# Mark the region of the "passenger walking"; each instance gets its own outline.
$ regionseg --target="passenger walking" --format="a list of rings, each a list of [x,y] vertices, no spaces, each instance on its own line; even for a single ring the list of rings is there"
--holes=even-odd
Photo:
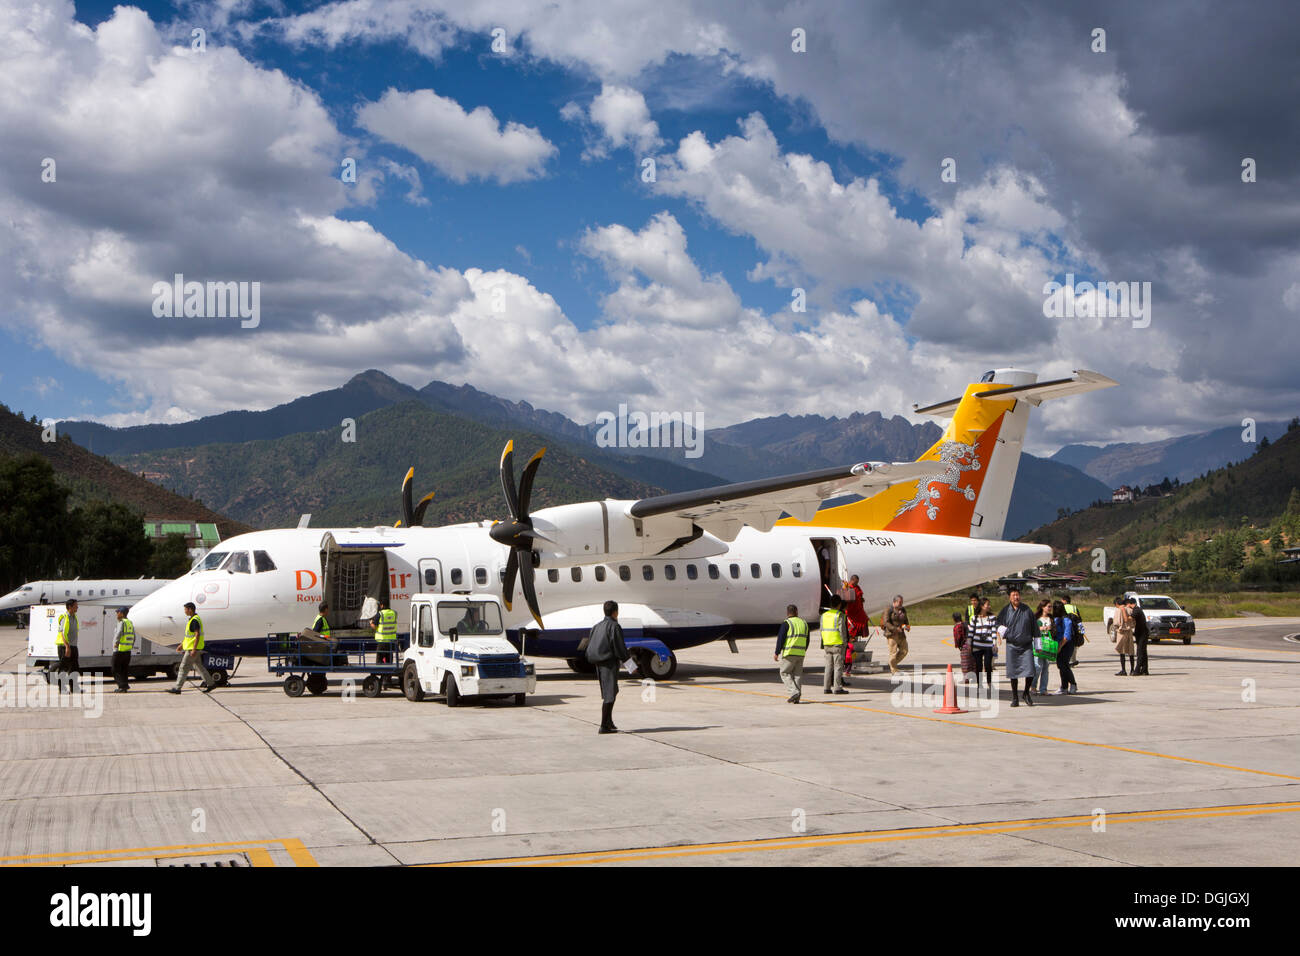
[[[1135,676],[1149,676],[1148,665],[1148,643],[1150,631],[1145,613],[1135,597],[1130,597],[1127,602],[1134,627],[1134,638],[1136,649],[1136,658],[1132,672]]]
[[[129,678],[129,662],[135,643],[134,625],[127,616],[127,609],[119,606],[116,610],[117,623],[114,635],[114,649],[111,660],[111,669],[113,678],[117,686],[116,692],[126,692],[130,691]]]
[[[1044,642],[1056,641],[1053,633],[1054,623],[1050,600],[1041,600],[1038,606],[1036,615],[1038,631],[1036,640],[1034,657],[1035,673],[1032,683],[1037,693],[1041,695],[1048,693],[1050,670],[1056,659],[1055,653],[1047,653],[1044,649]]]
[[[978,691],[980,683],[980,674],[983,673],[988,686],[988,693],[991,699],[993,687],[993,664],[996,620],[993,615],[990,600],[981,599],[979,607],[973,617],[970,638]]]
[[[797,606],[792,604],[787,606],[787,618],[782,623],[778,631],[776,649],[774,659],[780,663],[779,674],[788,694],[787,703],[798,704],[801,698],[802,674],[809,642],[809,630],[807,622],[798,616]]]
[[[1129,657],[1129,670],[1135,672],[1136,668],[1134,661],[1134,623],[1129,607],[1122,597],[1116,597],[1115,602],[1115,614],[1110,624],[1111,639],[1120,658],[1120,670],[1115,676],[1128,676],[1125,667],[1125,657]]]
[[[70,599],[65,602],[65,612],[60,614],[57,622],[56,643],[58,662],[56,669],[60,691],[76,692],[79,685],[79,658],[78,654],[79,622],[77,615],[78,603],[75,599]]]
[[[1006,673],[1012,685],[1012,707],[1018,707],[1020,699],[1019,680],[1025,680],[1023,699],[1027,705],[1032,705],[1031,682],[1034,673],[1033,652],[1033,639],[1038,629],[1033,614],[1028,606],[1022,603],[1019,589],[1014,587],[1009,590],[1009,603],[1001,609],[996,620],[999,635],[1005,640],[1007,652],[1006,663]]]
[[[960,665],[963,677],[963,683],[969,683],[971,673],[975,670],[970,630],[964,620],[962,612],[954,612],[952,616],[953,624],[953,643],[960,656]]]
[[[1071,661],[1078,634],[1075,620],[1066,613],[1064,603],[1058,600],[1052,604],[1052,613],[1054,621],[1054,632],[1059,643],[1056,661],[1062,686],[1054,693],[1061,694],[1077,693],[1077,687],[1072,670]]]
[[[907,633],[911,631],[902,595],[895,595],[891,606],[882,616],[882,626],[890,648],[889,663],[892,675],[899,674],[899,665],[908,653]]]
[[[612,721],[612,712],[618,692],[618,670],[621,663],[627,661],[630,655],[624,640],[622,629],[618,622],[618,603],[608,599],[603,606],[604,618],[591,629],[587,641],[586,656],[589,663],[595,665],[601,690],[602,710],[599,734],[617,733],[618,729]]]
[[[847,638],[845,646],[844,685],[848,686],[854,658],[854,642],[867,636],[870,625],[869,617],[865,609],[863,592],[859,584],[859,575],[853,574],[840,590],[847,626]]]
[[[848,694],[843,686],[845,643],[847,635],[847,625],[845,616],[841,608],[843,602],[837,594],[830,598],[830,607],[821,613],[820,626],[820,637],[825,656],[823,683],[824,694],[831,694],[833,684],[834,694]]]
[[[848,626],[848,636],[855,640],[863,636],[868,632],[870,625],[869,616],[865,610],[863,592],[859,584],[859,575],[853,574],[841,590],[841,598],[844,603],[843,608]]]
[[[196,605],[188,601],[183,607],[187,617],[182,645],[183,654],[176,685],[168,689],[169,693],[180,694],[190,672],[195,669],[204,680],[204,686],[200,689],[205,693],[210,693],[215,685],[215,680],[204,664],[202,657],[205,644],[202,621],[196,612]]]

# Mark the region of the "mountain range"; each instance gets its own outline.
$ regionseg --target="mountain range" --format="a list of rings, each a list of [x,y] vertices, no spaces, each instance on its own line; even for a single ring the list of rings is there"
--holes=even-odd
[[[1243,461],[1255,454],[1257,443],[1243,440],[1244,428],[1237,424],[1160,441],[1140,443],[1115,443],[1102,446],[1067,445],[1051,456],[1051,460],[1077,468],[1113,488],[1126,484],[1132,486],[1158,484],[1166,477],[1186,482],[1223,466]],[[1275,441],[1287,432],[1288,422],[1277,421],[1255,423],[1254,439]]]
[[[252,530],[249,526],[217,513],[198,501],[174,493],[155,483],[121,468],[106,458],[92,453],[71,440],[66,433],[59,434],[55,442],[42,441],[43,426],[26,420],[0,404],[0,459],[34,454],[43,457],[51,464],[59,481],[70,489],[70,503],[81,506],[92,500],[122,503],[142,513],[145,520],[177,520],[215,523],[223,537]]]
[[[579,424],[561,414],[495,396],[469,386],[432,382],[418,390],[371,369],[346,383],[261,412],[228,412],[183,423],[113,428],[92,422],[66,421],[59,428],[78,442],[139,472],[157,475],[169,488],[196,496],[236,518],[260,526],[294,520],[304,510],[345,524],[395,518],[396,488],[407,464],[422,462],[417,471],[445,493],[466,476],[426,453],[444,444],[443,434],[465,455],[473,444],[464,422],[478,428],[474,454],[495,458],[507,434],[552,446],[554,463],[583,460],[592,480],[569,482],[564,493],[592,492],[588,497],[619,496],[614,489],[635,487],[676,492],[866,460],[906,461],[915,459],[941,435],[940,426],[869,411],[841,418],[812,415],[767,417],[705,432],[702,457],[688,459],[681,448],[598,448],[598,424]],[[1011,538],[1057,517],[1059,509],[1075,510],[1109,494],[1110,488],[1067,463],[1023,455],[1013,494],[1005,535]],[[405,432],[390,430],[390,415],[378,415],[365,428],[382,430],[391,443],[379,452],[387,472],[375,473],[339,445],[344,419],[356,420],[358,431],[365,416],[400,407]],[[497,516],[495,493],[464,492],[434,503],[426,521]],[[412,402],[434,413],[432,417],[417,415]],[[393,491],[370,494],[374,481]],[[483,479],[495,490],[495,475]],[[331,468],[342,477],[330,480]]]

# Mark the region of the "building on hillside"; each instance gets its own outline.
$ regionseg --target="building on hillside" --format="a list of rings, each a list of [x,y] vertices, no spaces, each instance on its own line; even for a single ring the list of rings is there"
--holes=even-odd
[[[1112,491],[1112,503],[1131,502],[1135,499],[1135,493],[1133,489],[1125,484]]]
[[[1175,572],[1163,570],[1157,570],[1134,575],[1126,576],[1125,581],[1131,581],[1135,590],[1144,591],[1149,591],[1153,588],[1166,589],[1172,581]]]
[[[159,540],[171,534],[180,534],[185,536],[188,555],[195,562],[220,542],[220,535],[215,523],[159,520],[160,521],[144,521],[144,532],[151,541]]]
[[[1283,564],[1300,563],[1300,547],[1289,547],[1281,549],[1285,557],[1279,558],[1277,564]]]
[[[1063,592],[1071,586],[1078,585],[1084,580],[1084,575],[1052,571],[1034,570],[1021,575],[1010,575],[998,579],[997,583],[1003,591],[1009,591],[1013,586],[1023,592],[1027,589],[1036,592],[1046,593]]]

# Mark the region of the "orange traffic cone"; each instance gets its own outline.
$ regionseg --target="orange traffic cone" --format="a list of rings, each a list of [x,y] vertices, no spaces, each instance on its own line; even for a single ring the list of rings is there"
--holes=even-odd
[[[934,713],[949,714],[958,714],[968,712],[956,706],[956,691],[951,662],[947,667],[947,671],[944,694],[944,706],[935,709]]]

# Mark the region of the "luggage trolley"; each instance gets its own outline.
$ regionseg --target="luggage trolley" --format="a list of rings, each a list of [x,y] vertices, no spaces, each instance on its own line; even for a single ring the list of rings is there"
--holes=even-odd
[[[323,694],[328,686],[328,675],[366,675],[361,682],[362,693],[369,698],[379,697],[385,686],[400,687],[401,649],[398,642],[378,642],[373,639],[308,640],[294,634],[268,634],[267,639],[267,670],[278,676],[284,674],[283,691],[291,698],[301,697],[305,688],[314,695]]]

